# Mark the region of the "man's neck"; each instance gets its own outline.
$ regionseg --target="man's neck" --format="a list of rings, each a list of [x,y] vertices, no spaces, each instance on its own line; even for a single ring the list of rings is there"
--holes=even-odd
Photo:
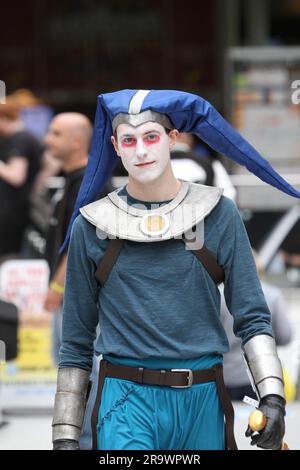
[[[138,200],[143,201],[161,202],[164,201],[171,200],[175,198],[181,186],[181,182],[175,178],[172,170],[168,171],[156,180],[148,183],[142,183],[135,180],[129,176],[129,181],[127,187],[127,191],[129,195]]]
[[[76,160],[71,160],[67,162],[65,162],[62,168],[62,170],[66,173],[70,173],[79,169],[86,166],[88,161],[88,156],[86,155],[84,155],[80,157],[75,159]]]

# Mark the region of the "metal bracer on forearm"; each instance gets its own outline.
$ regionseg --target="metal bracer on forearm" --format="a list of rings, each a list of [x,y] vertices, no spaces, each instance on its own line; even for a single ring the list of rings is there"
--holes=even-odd
[[[243,347],[245,359],[255,387],[260,399],[268,395],[278,395],[285,399],[284,391],[284,387],[282,367],[277,352],[274,338],[267,335],[259,335],[251,338]]]
[[[85,370],[77,368],[62,368],[58,370],[57,385],[57,391],[55,397],[54,414],[52,426],[53,428],[52,438],[53,442],[62,439],[69,439],[79,441],[82,426],[83,422],[86,404],[86,399],[90,372]]]

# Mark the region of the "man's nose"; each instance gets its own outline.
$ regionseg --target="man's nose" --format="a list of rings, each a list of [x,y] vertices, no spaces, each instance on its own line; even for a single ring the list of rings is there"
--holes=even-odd
[[[137,141],[136,150],[136,154],[138,158],[143,159],[147,154],[147,150],[145,145],[142,139],[138,139]]]

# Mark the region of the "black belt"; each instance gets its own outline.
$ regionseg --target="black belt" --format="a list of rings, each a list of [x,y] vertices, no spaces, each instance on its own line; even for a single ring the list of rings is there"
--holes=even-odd
[[[201,370],[181,369],[159,370],[147,369],[140,367],[133,367],[113,364],[103,359],[100,363],[100,369],[97,394],[96,400],[92,415],[92,423],[93,449],[97,449],[97,429],[98,413],[101,402],[101,398],[105,377],[116,378],[136,382],[140,384],[151,385],[168,386],[174,388],[188,388],[195,384],[210,382],[215,380],[219,395],[225,417],[226,429],[226,448],[229,450],[236,450],[237,448],[233,432],[234,416],[233,406],[226,390],[223,378],[223,369],[222,364],[218,364],[212,368]]]

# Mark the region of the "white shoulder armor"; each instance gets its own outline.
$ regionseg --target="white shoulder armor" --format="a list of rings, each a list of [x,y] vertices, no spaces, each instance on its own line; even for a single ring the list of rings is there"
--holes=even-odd
[[[156,203],[151,210],[140,204],[136,205],[129,205],[124,197],[119,196],[120,188],[110,193],[105,197],[85,206],[80,209],[81,215],[92,224],[96,226],[98,230],[107,234],[109,238],[117,238],[126,239],[139,242],[146,242],[161,241],[179,237],[190,230],[206,217],[214,208],[218,203],[223,193],[223,189],[182,181],[181,187],[175,198],[170,202],[160,207]]]

